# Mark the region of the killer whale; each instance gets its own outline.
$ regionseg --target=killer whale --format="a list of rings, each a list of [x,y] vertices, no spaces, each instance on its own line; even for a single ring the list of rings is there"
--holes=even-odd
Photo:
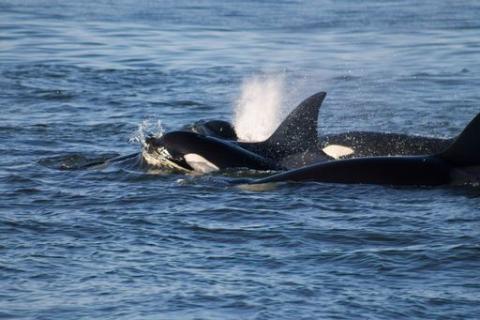
[[[451,143],[455,139],[393,133],[365,131],[350,131],[345,133],[328,134],[320,135],[314,144],[328,156],[334,159],[346,159],[356,157],[381,156],[408,155],[413,155],[428,154],[440,151]],[[227,121],[221,120],[200,120],[182,128],[181,130],[198,133],[204,135],[224,139],[238,141],[238,139],[233,125]],[[255,148],[253,143],[240,143],[244,147],[253,151],[261,152],[260,148]]]
[[[354,131],[336,134],[328,134],[320,137],[319,141],[320,147],[324,150],[332,146],[341,146],[352,150],[350,153],[342,154],[338,156],[331,154],[334,159],[346,159],[362,157],[387,156],[420,155],[430,154],[439,152],[452,143],[454,139],[448,138],[441,138],[394,133],[390,133],[363,131]]]
[[[169,168],[186,172],[195,170],[199,163],[203,163],[201,171],[209,171],[221,169],[242,167],[258,170],[286,170],[305,166],[334,159],[346,159],[370,156],[415,155],[431,154],[438,152],[446,147],[453,140],[447,139],[407,135],[403,134],[357,131],[319,136],[317,131],[319,110],[322,103],[326,96],[326,92],[318,92],[301,102],[287,117],[267,140],[259,142],[245,142],[239,141],[234,128],[229,122],[221,120],[200,120],[177,131],[172,131],[159,138],[148,137],[146,141],[146,147],[142,152],[143,159],[149,164],[156,166]],[[222,155],[230,160],[225,162]],[[194,165],[188,165],[189,159]],[[235,161],[234,156],[240,157]]]
[[[238,140],[236,132],[233,125],[229,122],[224,120],[199,120],[191,124],[186,125],[181,128],[180,131],[192,132],[200,134],[206,136],[210,136],[222,139],[231,140]]]
[[[466,127],[458,137],[444,150],[436,154],[423,156],[369,157],[325,162],[277,174],[251,182],[251,184],[258,184],[280,182],[284,181],[301,182],[311,181],[316,182],[352,184],[410,185],[417,185],[432,186],[452,184],[478,183],[480,179],[480,114],[478,114]]]
[[[197,165],[202,162],[202,167],[209,169],[203,171],[207,171],[230,168],[247,168],[257,170],[285,170],[291,167],[297,167],[308,163],[330,159],[327,155],[320,150],[316,150],[318,136],[317,131],[319,109],[326,96],[326,92],[318,92],[301,102],[286,118],[269,138],[260,142],[243,142],[236,139],[227,139],[224,132],[214,131],[213,134],[207,135],[201,134],[207,131],[212,132],[212,126],[206,126],[207,123],[198,123],[191,127],[183,130],[169,132],[158,138],[150,137],[146,139],[146,147],[142,152],[143,157],[147,163],[183,171],[190,171],[201,168]],[[226,126],[224,121],[221,126]],[[229,136],[234,137],[232,134],[228,133]]]

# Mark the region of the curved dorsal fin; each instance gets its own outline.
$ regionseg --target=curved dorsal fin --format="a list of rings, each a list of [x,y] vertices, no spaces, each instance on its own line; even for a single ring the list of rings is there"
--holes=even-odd
[[[457,166],[480,166],[480,112],[466,127],[448,148],[439,154],[437,156]]]
[[[317,142],[318,138],[318,134],[317,130],[319,110],[322,103],[326,96],[326,92],[319,92],[309,97],[299,104],[287,117],[267,140],[262,142],[271,146],[288,146],[288,149],[300,150],[304,150]]]

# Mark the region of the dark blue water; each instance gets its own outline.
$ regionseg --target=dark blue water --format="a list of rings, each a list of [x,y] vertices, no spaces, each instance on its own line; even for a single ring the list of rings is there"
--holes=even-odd
[[[18,1],[0,0],[0,319],[446,319],[477,319],[480,312],[480,190],[471,187],[407,188],[321,184],[288,184],[260,192],[231,188],[222,174],[199,176],[167,175],[145,170],[131,161],[92,170],[64,170],[90,160],[139,151],[140,145],[129,141],[143,121],[160,122],[166,130],[200,119],[232,119],[235,105],[250,78],[282,74],[286,101],[296,102],[321,89],[329,92],[321,112],[321,132],[339,132],[356,129],[402,132],[446,137],[456,135],[480,109],[480,5],[475,1],[235,1]]]

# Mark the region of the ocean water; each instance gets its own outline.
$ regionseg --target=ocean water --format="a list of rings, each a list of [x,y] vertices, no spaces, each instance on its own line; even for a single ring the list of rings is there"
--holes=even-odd
[[[229,186],[236,173],[189,176],[148,171],[133,160],[89,170],[70,170],[85,162],[139,151],[141,133],[173,129],[199,119],[222,119],[234,121],[245,139],[259,139],[268,135],[291,107],[320,89],[329,92],[321,111],[319,130],[323,133],[356,130],[386,131],[447,137],[457,134],[480,110],[480,4],[475,1],[212,1],[108,1],[0,0],[0,319],[466,319],[478,319],[480,312],[480,190],[474,187],[404,188],[381,186],[318,184],[285,184],[266,190],[244,190]]]

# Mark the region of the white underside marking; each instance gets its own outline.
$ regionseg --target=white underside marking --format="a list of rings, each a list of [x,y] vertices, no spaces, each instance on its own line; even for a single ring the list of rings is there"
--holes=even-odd
[[[345,146],[339,145],[335,145],[331,144],[333,145],[329,145],[323,149],[323,152],[327,154],[329,156],[335,159],[339,159],[342,157],[350,155],[354,153],[354,149]]]
[[[210,162],[208,160],[197,154],[186,154],[184,157],[185,161],[196,171],[203,173],[207,173],[220,170],[217,166]]]

